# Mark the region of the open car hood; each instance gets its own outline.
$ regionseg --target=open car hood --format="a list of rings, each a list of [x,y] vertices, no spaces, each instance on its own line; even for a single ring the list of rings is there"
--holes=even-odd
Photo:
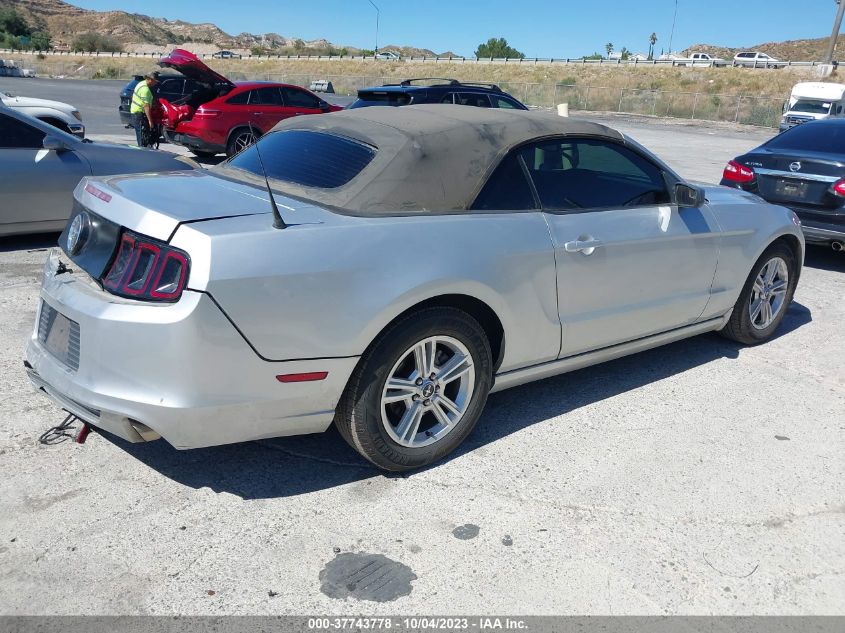
[[[194,54],[186,50],[176,48],[170,54],[160,59],[158,63],[162,68],[169,68],[177,71],[190,79],[200,82],[213,85],[225,85],[230,87],[234,87],[234,83],[225,77],[214,71],[207,66]]]

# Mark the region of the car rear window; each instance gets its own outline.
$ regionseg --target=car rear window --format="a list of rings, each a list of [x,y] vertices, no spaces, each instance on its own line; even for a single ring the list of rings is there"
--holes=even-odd
[[[263,177],[262,160],[268,177],[309,187],[329,189],[339,187],[349,182],[367,166],[376,154],[376,148],[354,140],[328,133],[303,130],[286,130],[270,133],[260,140],[258,149],[253,145],[235,156],[226,165]]]
[[[845,125],[837,123],[829,123],[823,122],[815,123],[809,122],[791,128],[770,140],[765,146],[770,149],[795,150],[840,154],[845,154]]]
[[[358,96],[358,100],[351,105],[350,109],[373,106],[403,106],[411,103],[411,97],[408,93],[388,91],[359,91]]]

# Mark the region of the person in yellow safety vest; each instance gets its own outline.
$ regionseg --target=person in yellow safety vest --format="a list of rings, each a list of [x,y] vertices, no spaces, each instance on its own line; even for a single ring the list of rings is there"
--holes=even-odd
[[[155,71],[146,75],[144,80],[139,82],[134,89],[131,101],[130,109],[136,134],[136,139],[138,146],[142,146],[142,126],[145,118],[149,122],[150,128],[154,128],[152,114],[152,110],[155,98],[152,91],[159,81],[159,73]]]

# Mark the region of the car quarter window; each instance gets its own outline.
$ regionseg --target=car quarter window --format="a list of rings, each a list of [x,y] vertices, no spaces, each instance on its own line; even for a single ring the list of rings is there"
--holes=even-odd
[[[227,101],[228,104],[239,105],[247,105],[249,101],[250,91],[243,91],[229,98]]]
[[[21,121],[0,113],[0,148],[9,149],[40,149],[43,145],[43,141],[46,134],[40,130]]]
[[[492,210],[516,210],[514,211],[536,209],[535,200],[521,163],[518,150],[505,157],[486,182],[470,209],[479,211]]]
[[[494,107],[498,108],[507,109],[519,109],[516,103],[513,101],[504,97],[499,96],[491,95],[491,99]]]
[[[662,171],[653,163],[625,146],[606,140],[587,138],[552,139],[524,146],[520,151],[543,209],[569,211],[584,209],[604,209],[669,203],[671,199]]]
[[[316,97],[302,90],[291,87],[281,87],[284,100],[284,105],[288,107],[293,107],[311,109],[319,109],[320,105],[319,101]]]

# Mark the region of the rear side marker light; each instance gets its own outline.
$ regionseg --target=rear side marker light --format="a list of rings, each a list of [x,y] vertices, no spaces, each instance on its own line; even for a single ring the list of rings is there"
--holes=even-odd
[[[151,301],[171,302],[179,299],[186,284],[189,267],[189,259],[185,253],[166,244],[136,234],[126,230],[122,235],[117,254],[109,270],[102,279],[103,287],[116,295]]]
[[[726,166],[723,173],[723,179],[733,182],[740,183],[745,183],[752,182],[755,178],[755,173],[752,169],[733,160],[730,160]]]
[[[107,203],[111,201],[112,196],[108,194],[97,188],[91,184],[86,184],[85,191],[95,197]]]
[[[833,185],[832,189],[834,194],[841,197],[845,197],[845,179],[841,179]]]
[[[308,373],[300,373],[279,375],[275,376],[277,380],[282,383],[288,383],[311,382],[324,380],[327,376],[329,372],[310,372]]]

